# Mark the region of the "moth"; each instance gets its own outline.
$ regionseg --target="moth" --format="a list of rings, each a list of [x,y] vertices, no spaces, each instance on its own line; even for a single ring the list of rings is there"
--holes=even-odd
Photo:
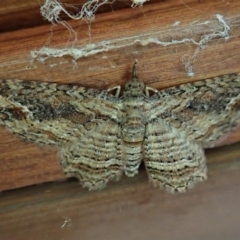
[[[240,123],[240,74],[238,73],[220,76],[161,90],[162,91],[146,86],[137,76],[137,61],[133,66],[132,79],[125,84],[125,88],[121,95],[121,87],[117,86],[103,91],[78,86],[34,81],[10,80],[4,80],[0,82],[0,122],[13,133],[25,140],[42,145],[51,145],[57,148],[62,168],[66,174],[77,177],[83,186],[93,190],[99,190],[105,187],[110,180],[114,179],[119,180],[122,174],[132,177],[138,173],[139,164],[143,161],[151,184],[171,192],[184,192],[207,178],[207,169],[204,148],[211,147]]]

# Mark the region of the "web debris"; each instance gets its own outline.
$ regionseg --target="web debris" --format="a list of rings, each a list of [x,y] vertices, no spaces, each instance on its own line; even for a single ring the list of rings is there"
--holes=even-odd
[[[74,7],[77,12],[76,14],[71,13],[68,11],[66,9],[60,1],[56,0],[46,0],[43,6],[40,8],[40,12],[42,16],[50,22],[54,24],[55,23],[61,23],[63,22],[60,17],[61,12],[65,13],[70,18],[75,20],[84,19],[88,21],[93,21],[95,18],[95,13],[100,6],[104,4],[110,3],[109,0],[90,0],[85,3],[79,11],[76,7]]]
[[[216,13],[216,20],[211,21],[199,22],[197,21],[191,24],[184,26],[174,24],[166,28],[151,29],[150,31],[139,34],[132,36],[127,36],[120,38],[116,38],[89,44],[83,46],[77,47],[56,48],[44,47],[39,50],[30,51],[33,58],[43,62],[47,59],[51,57],[57,57],[70,56],[76,60],[83,57],[91,56],[96,54],[118,49],[129,47],[137,44],[139,45],[146,46],[152,44],[160,45],[164,47],[172,45],[183,44],[189,43],[197,46],[195,50],[193,55],[188,55],[182,56],[181,60],[189,76],[194,76],[193,65],[200,50],[206,48],[208,43],[209,43],[214,39],[222,38],[226,40],[230,39],[229,32],[230,28],[222,15]],[[199,27],[204,27],[205,32],[207,31],[210,33],[199,36],[200,41],[190,37],[185,37],[183,38],[178,35],[180,31],[186,33],[197,31],[196,29],[201,28]],[[178,29],[178,31],[172,31],[173,27]]]
[[[73,8],[77,12],[76,14],[69,12],[59,0],[45,0],[45,1],[44,5],[40,8],[40,12],[42,16],[50,22],[54,24],[56,23],[60,23],[65,24],[65,22],[61,20],[60,16],[61,12],[65,13],[68,17],[74,20],[84,19],[85,20],[89,22],[91,22],[95,20],[95,14],[98,9],[103,5],[107,4],[111,4],[115,2],[117,0],[87,0],[80,9],[71,5],[67,5]],[[142,7],[145,2],[150,0],[131,0],[132,2],[131,8],[138,7]]]
[[[132,8],[137,7],[142,7],[145,2],[150,0],[132,0],[132,5],[131,6]]]
[[[67,227],[71,226],[71,225],[70,221],[71,223],[71,219],[67,217],[66,216],[64,222],[61,227],[62,228],[64,228],[66,225]]]
[[[76,20],[80,20],[80,19],[84,20],[88,23],[89,27],[88,32],[89,30],[89,36],[91,36],[91,22],[95,21],[95,16],[96,12],[102,5],[111,4],[112,4],[118,0],[86,0],[86,2],[79,8],[75,6],[68,4],[64,4],[59,1],[61,0],[45,0],[45,2],[40,8],[40,12],[43,17],[44,18],[50,22],[51,22],[54,27],[57,24],[61,24],[69,30],[70,36],[74,35],[74,40],[73,42],[78,40],[77,35],[77,33],[76,33],[68,22],[61,19],[60,15],[63,13],[69,17],[71,19]],[[130,0],[128,1],[132,1],[132,3],[131,7],[133,8],[138,7],[142,7],[145,2],[150,0]],[[70,8],[73,9],[75,13],[66,9]],[[52,27],[51,30],[52,32]]]
[[[223,29],[222,31],[218,31],[207,34],[203,36],[202,37],[200,41],[198,42],[193,41],[193,43],[197,45],[198,46],[192,56],[186,56],[186,55],[181,58],[182,63],[184,64],[185,68],[188,73],[188,76],[193,77],[194,75],[192,63],[196,60],[197,55],[199,52],[201,50],[205,48],[206,48],[207,43],[208,43],[212,40],[218,38],[222,38],[226,40],[228,40],[230,37],[229,32],[230,28],[225,21],[223,16],[219,14],[216,14],[216,17],[220,24],[222,25]],[[210,23],[208,21],[204,23],[206,24]]]

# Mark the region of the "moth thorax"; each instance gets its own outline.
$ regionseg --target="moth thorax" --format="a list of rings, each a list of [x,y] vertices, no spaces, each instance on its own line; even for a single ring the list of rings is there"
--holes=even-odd
[[[145,129],[145,125],[141,122],[143,121],[136,121],[136,119],[131,119],[124,124],[123,123],[122,130],[122,139],[125,143],[130,144],[137,144],[137,145],[141,144],[144,139]]]

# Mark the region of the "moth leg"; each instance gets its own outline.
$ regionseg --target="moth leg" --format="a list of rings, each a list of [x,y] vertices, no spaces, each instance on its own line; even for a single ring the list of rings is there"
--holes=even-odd
[[[177,192],[184,192],[192,187],[197,183],[207,179],[206,173],[207,171],[205,157],[202,147],[192,140],[188,139],[185,135],[177,131],[171,127],[159,121],[147,126],[147,133],[145,139],[145,165],[149,178],[150,183],[154,186],[162,188],[172,193]]]
[[[108,91],[106,92],[110,92],[116,90],[115,97],[119,97],[121,88],[121,86],[115,86],[106,90]]]
[[[148,92],[153,91],[155,93],[156,93],[160,92],[156,89],[148,86],[146,86],[145,91],[146,96],[149,97],[150,97],[150,93]]]

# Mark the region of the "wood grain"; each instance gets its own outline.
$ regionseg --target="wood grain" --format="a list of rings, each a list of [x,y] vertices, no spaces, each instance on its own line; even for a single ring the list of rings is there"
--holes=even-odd
[[[180,240],[191,240],[216,239],[220,240],[231,239],[238,239],[240,234],[239,223],[240,215],[239,200],[240,194],[239,190],[240,180],[239,176],[240,164],[240,144],[212,150],[207,152],[209,177],[207,181],[203,182],[187,193],[181,194],[169,194],[149,187],[144,168],[136,178],[124,178],[121,182],[111,183],[109,187],[99,192],[91,192],[80,188],[77,180],[70,180],[66,182],[51,183],[38,185],[1,193],[0,209],[1,219],[0,223],[1,233],[1,239],[7,239],[16,240],[20,239],[32,240],[36,235],[38,239],[61,239],[74,240],[79,239],[90,240],[95,239],[104,240],[108,239],[121,240],[129,239],[136,240],[156,239],[167,240],[171,239]]]
[[[195,76],[189,79],[180,58],[185,55],[192,56],[196,50],[196,46],[192,44],[181,44],[164,47],[152,44],[143,47],[139,44],[121,49],[97,54],[93,56],[81,58],[75,61],[69,57],[49,59],[43,62],[31,59],[30,51],[38,49],[43,46],[60,47],[66,47],[67,42],[72,46],[69,40],[69,31],[61,25],[53,27],[51,39],[49,38],[51,25],[46,25],[0,34],[0,79],[12,78],[67,83],[75,83],[83,86],[104,89],[118,84],[122,85],[130,78],[132,63],[136,57],[139,61],[139,75],[146,84],[159,89],[179,84],[227,73],[240,72],[240,39],[239,22],[240,2],[236,0],[229,3],[222,1],[190,1],[178,2],[171,0],[147,5],[141,8],[119,10],[97,15],[95,22],[91,24],[91,39],[88,34],[88,25],[83,21],[76,22],[70,21],[69,23],[78,33],[78,42],[73,46],[83,46],[89,43],[97,43],[105,40],[122,38],[157,30],[162,32],[163,41],[171,40],[173,36],[181,39],[187,36],[197,40],[205,34],[211,32],[210,28],[203,24],[194,29],[192,25],[197,21],[201,23],[210,21],[213,28],[222,31],[221,27],[215,17],[216,14],[222,14],[229,25],[231,38],[227,40],[219,38],[215,39],[208,43],[205,49],[201,50],[193,64]],[[35,146],[20,141],[1,127],[0,160],[1,158],[0,190],[10,189],[43,182],[51,181],[64,178],[58,162],[55,149],[41,149]],[[232,143],[240,140],[240,130],[236,130],[234,134],[230,136],[222,144]],[[180,21],[180,28],[172,26],[176,21]]]
[[[33,27],[45,25],[50,23],[45,19],[44,19],[40,13],[40,8],[44,3],[44,1],[27,0],[23,1],[13,0],[10,0],[1,2],[5,4],[0,4],[0,25],[1,27],[0,32],[7,32]],[[112,4],[105,4],[98,8],[97,14],[111,11],[114,9],[118,10],[124,8],[129,8],[132,3],[130,0],[124,1],[117,1]],[[65,0],[61,2],[66,9],[71,11],[71,12],[76,14],[81,8],[84,3],[86,3],[86,0]],[[61,20],[70,20],[67,15],[61,14]],[[147,3],[147,4],[155,2],[160,0],[152,0],[152,1]],[[74,6],[77,9],[73,9],[70,5]]]

